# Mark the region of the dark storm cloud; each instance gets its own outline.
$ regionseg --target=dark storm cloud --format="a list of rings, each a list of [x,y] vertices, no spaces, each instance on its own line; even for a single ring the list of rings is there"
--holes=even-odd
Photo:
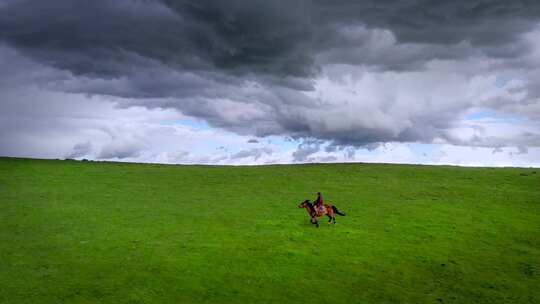
[[[368,31],[358,32],[358,27],[386,29],[401,43],[426,43],[435,47],[425,51],[423,55],[436,53],[443,57],[465,56],[466,51],[446,51],[436,45],[450,45],[465,41],[477,46],[502,46],[515,39],[517,35],[533,27],[538,19],[540,4],[536,1],[455,1],[440,3],[425,1],[387,1],[383,4],[379,1],[242,1],[238,0],[176,1],[129,0],[107,1],[29,1],[9,1],[1,6],[0,37],[40,61],[80,74],[115,77],[132,73],[134,68],[150,64],[148,59],[187,70],[217,69],[240,74],[269,74],[281,76],[307,76],[317,71],[313,58],[317,53],[339,48],[344,52],[367,43],[373,38]],[[501,52],[492,55],[508,56],[514,53]]]
[[[11,2],[0,8],[3,17],[0,21],[0,38],[16,46],[30,56],[44,62],[71,71],[75,74],[96,75],[103,77],[113,77],[130,73],[133,66],[147,66],[149,59],[174,67],[191,70],[221,69],[244,73],[275,73],[283,76],[308,74],[311,68],[309,55],[302,47],[300,40],[306,38],[309,19],[304,18],[301,6],[283,11],[282,6],[261,1],[231,2],[224,5],[219,2],[213,2],[192,4],[187,1],[161,3],[157,1],[61,1],[52,2],[28,1]]]
[[[372,27],[388,29],[395,33],[399,40],[403,42],[418,42],[444,44],[451,44],[466,40],[470,40],[473,44],[485,45],[502,44],[515,38],[515,33],[524,31],[532,26],[534,21],[538,19],[540,12],[540,4],[535,0],[512,1],[499,0],[491,1],[465,1],[431,1],[417,0],[399,1],[377,1],[321,0],[317,1],[318,7],[317,12],[322,16],[330,16],[334,22],[349,23],[362,23]]]
[[[327,77],[342,83],[339,75],[351,73],[351,66],[391,72],[423,72],[429,62],[444,59],[465,61],[471,58],[486,60],[502,60],[501,69],[518,64],[527,70],[535,58],[527,57],[534,46],[523,41],[523,34],[536,28],[540,15],[540,1],[454,1],[440,2],[419,0],[399,1],[360,1],[328,0],[271,1],[255,0],[159,1],[155,0],[81,1],[66,0],[48,1],[0,1],[0,40],[7,45],[8,52],[17,52],[29,59],[44,72],[37,78],[11,79],[6,71],[0,72],[0,79],[8,79],[11,87],[17,82],[37,82],[49,89],[66,92],[114,96],[133,100],[121,102],[121,106],[135,105],[174,108],[186,114],[205,119],[211,125],[243,134],[262,136],[274,134],[328,140],[335,146],[362,145],[387,141],[410,141],[429,142],[438,137],[460,144],[469,144],[445,135],[461,112],[473,105],[459,100],[429,101],[432,96],[402,100],[392,95],[371,97],[364,94],[351,95],[337,101],[306,94],[317,92],[315,79]],[[129,157],[136,154],[141,147],[133,143],[103,149],[101,156]],[[531,108],[530,99],[510,111],[539,116],[540,110]],[[295,159],[304,159],[321,148],[314,144],[300,147]],[[531,82],[523,90],[533,98],[537,98],[538,77],[531,77]],[[485,102],[499,109],[509,108],[508,100],[495,98]],[[392,84],[404,80],[385,75],[385,79],[374,79]],[[409,112],[404,104],[423,105]],[[415,77],[410,85],[429,80]],[[453,79],[444,78],[435,72],[433,76],[452,83]],[[14,70],[24,70],[20,64]],[[436,108],[433,103],[445,103]],[[379,91],[392,89],[381,87]]]

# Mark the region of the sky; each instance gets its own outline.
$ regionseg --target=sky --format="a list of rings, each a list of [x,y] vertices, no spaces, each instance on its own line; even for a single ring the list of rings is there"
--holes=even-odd
[[[249,0],[92,0],[0,0],[0,156],[64,159],[80,159],[185,164],[243,165],[324,162],[362,162],[540,167],[540,2],[535,0],[466,0],[444,1],[410,0],[299,0],[277,1]]]

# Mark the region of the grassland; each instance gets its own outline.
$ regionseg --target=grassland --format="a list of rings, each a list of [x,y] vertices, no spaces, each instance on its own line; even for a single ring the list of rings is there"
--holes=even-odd
[[[179,166],[18,159],[0,158],[0,303],[327,303],[540,303],[540,169],[504,169],[365,164],[341,164],[243,167]],[[347,216],[338,218],[335,226],[324,223],[319,230],[310,225],[305,210],[296,208],[301,199],[315,199],[315,191],[321,191],[327,200],[336,204]]]

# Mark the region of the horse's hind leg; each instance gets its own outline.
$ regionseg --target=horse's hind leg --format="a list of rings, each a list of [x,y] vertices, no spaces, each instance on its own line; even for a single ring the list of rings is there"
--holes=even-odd
[[[329,207],[327,215],[329,217],[329,221],[327,222],[331,223],[333,220],[334,225],[335,223],[335,215],[331,207],[330,209]]]

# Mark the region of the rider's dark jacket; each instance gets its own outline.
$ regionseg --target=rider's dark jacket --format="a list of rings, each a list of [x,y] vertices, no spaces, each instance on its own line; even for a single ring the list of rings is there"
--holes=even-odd
[[[323,200],[322,195],[318,194],[316,201],[315,200],[315,205],[318,206],[322,205],[323,204]]]

